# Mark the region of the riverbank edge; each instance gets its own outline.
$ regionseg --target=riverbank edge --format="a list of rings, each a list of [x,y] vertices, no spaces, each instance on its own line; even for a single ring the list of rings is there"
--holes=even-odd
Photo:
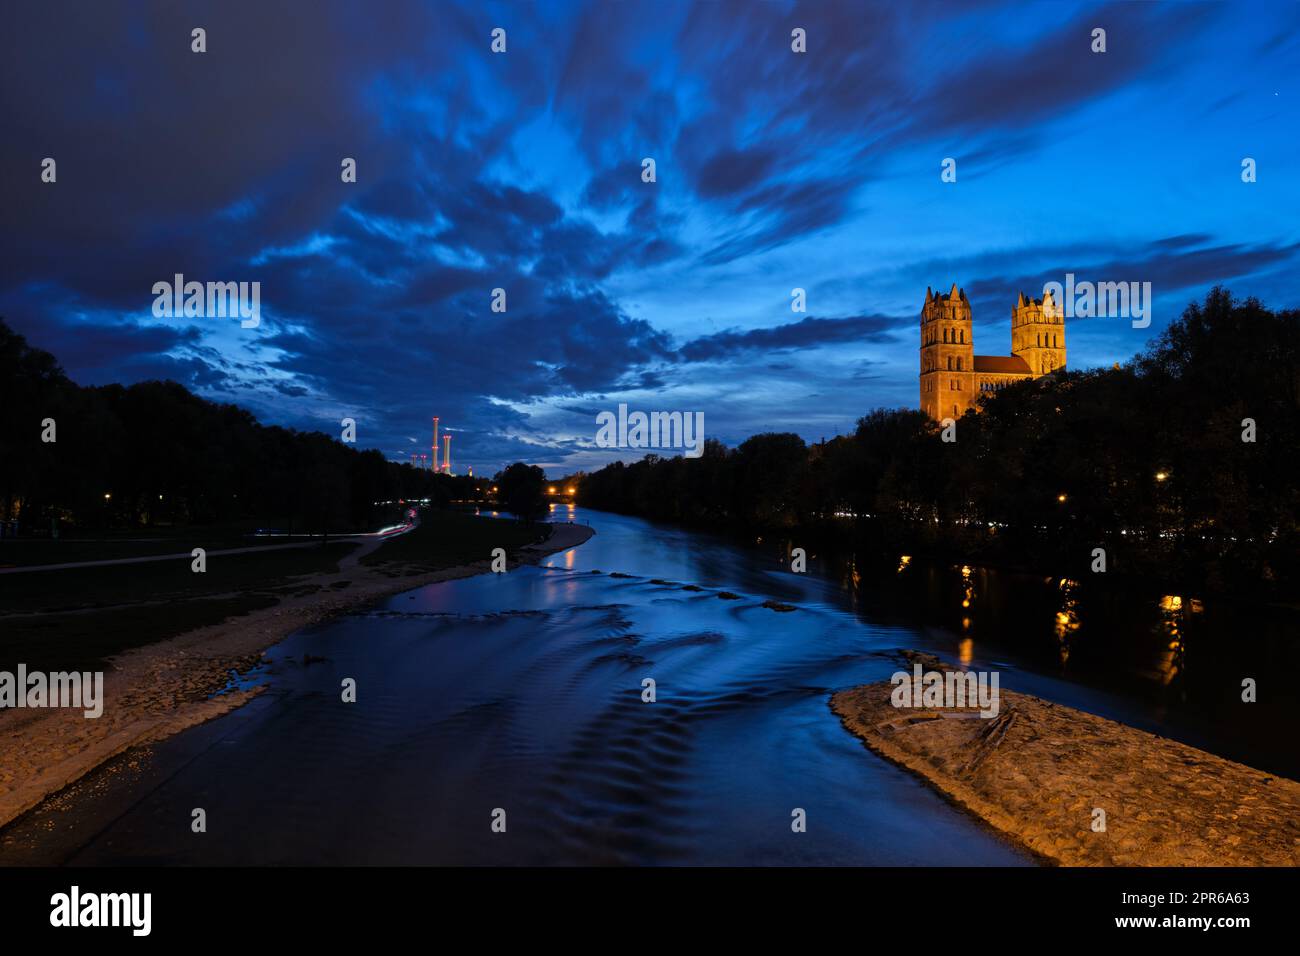
[[[1047,863],[1068,866],[1300,866],[1300,783],[1266,773],[1114,721],[1025,694],[1002,691],[1000,716],[989,720],[971,718],[969,708],[901,709],[892,705],[893,683],[879,682],[833,693],[828,704],[845,728],[874,753],[916,775],[950,801]],[[1104,810],[1104,831],[1094,830]]]
[[[710,535],[749,550],[772,553],[754,544],[768,538],[787,539],[813,555],[831,555],[838,559],[851,559],[856,555],[881,555],[878,567],[884,572],[896,574],[897,557],[906,553],[912,561],[928,564],[936,568],[968,566],[978,570],[1049,580],[1081,579],[1089,567],[1048,560],[1027,563],[1010,555],[996,555],[955,547],[937,549],[923,542],[869,542],[860,546],[819,530],[815,525],[785,526],[749,526],[725,522],[689,521],[658,515],[584,504],[590,511],[601,511],[665,525],[686,531]],[[1144,597],[1157,597],[1167,594],[1189,594],[1198,598],[1226,604],[1270,609],[1300,614],[1300,600],[1288,599],[1286,590],[1279,588],[1210,588],[1205,582],[1151,573],[1132,573],[1112,568],[1108,573],[1109,584],[1114,589],[1122,588]],[[790,557],[786,556],[774,562],[788,567]]]
[[[335,571],[302,578],[297,583],[319,587],[315,593],[281,599],[277,604],[111,657],[112,669],[104,673],[104,715],[88,720],[80,712],[63,709],[16,709],[0,712],[0,829],[126,750],[159,741],[238,709],[263,691],[266,685],[221,692],[230,685],[232,673],[242,673],[259,663],[267,650],[304,627],[315,626],[402,593],[443,581],[454,580],[490,572],[490,560],[397,577],[385,573],[385,566],[366,566],[359,560],[380,544],[363,547],[346,556]],[[580,546],[596,533],[589,525],[556,524],[547,540],[521,548],[515,557],[520,565],[535,565],[550,555]]]

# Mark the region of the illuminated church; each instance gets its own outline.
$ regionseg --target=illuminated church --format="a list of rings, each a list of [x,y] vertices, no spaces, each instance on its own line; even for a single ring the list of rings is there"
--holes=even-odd
[[[1047,292],[1042,300],[1027,298],[1021,293],[1012,312],[1011,355],[997,356],[974,355],[971,308],[965,293],[954,284],[949,294],[936,294],[928,288],[921,318],[920,375],[921,409],[936,420],[959,417],[968,409],[977,409],[977,397],[995,391],[1012,382],[1036,378],[1064,368],[1066,363],[1064,319],[1060,305]]]

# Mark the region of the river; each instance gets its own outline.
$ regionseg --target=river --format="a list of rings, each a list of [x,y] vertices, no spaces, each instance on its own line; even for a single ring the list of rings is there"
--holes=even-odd
[[[6,830],[0,862],[195,864],[693,864],[1024,865],[1034,861],[912,777],[865,750],[828,710],[830,691],[884,678],[900,668],[896,648],[924,648],[1002,673],[1002,686],[1036,693],[1142,725],[1161,727],[1169,715],[1142,695],[1111,693],[1045,672],[993,645],[990,654],[959,632],[863,611],[858,593],[834,573],[793,574],[769,551],[634,518],[579,510],[569,513],[598,531],[588,543],[529,567],[422,587],[355,614],[294,635],[267,652],[271,663],[248,678],[268,685],[252,704],[142,752],[122,756]],[[347,677],[356,681],[357,702],[342,703],[339,686]],[[191,831],[194,809],[205,811],[206,833]],[[769,599],[796,606],[788,613],[762,606]],[[655,701],[642,700],[645,679],[655,681]],[[807,818],[804,833],[791,828],[797,810]]]

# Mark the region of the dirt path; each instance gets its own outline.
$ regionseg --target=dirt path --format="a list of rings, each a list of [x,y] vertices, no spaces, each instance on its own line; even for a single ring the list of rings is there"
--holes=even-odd
[[[232,671],[245,671],[259,661],[264,651],[296,630],[381,599],[439,581],[471,576],[488,571],[488,561],[431,572],[401,575],[388,568],[362,566],[359,561],[385,541],[377,538],[352,551],[340,561],[338,571],[297,578],[294,584],[318,588],[314,593],[284,598],[276,605],[113,657],[113,669],[104,674],[104,715],[87,720],[78,709],[11,709],[0,712],[0,827],[125,749],[164,738],[241,706],[263,689],[238,690],[215,697],[210,696],[228,685]],[[522,549],[524,563],[538,563],[544,556],[582,544],[595,532],[582,525],[556,525],[547,541]]]

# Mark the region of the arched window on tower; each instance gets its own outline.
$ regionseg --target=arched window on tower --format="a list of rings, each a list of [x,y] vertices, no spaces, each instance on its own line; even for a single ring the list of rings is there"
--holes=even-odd
[[[961,343],[965,345],[965,338],[964,329],[960,331],[960,335]]]
[[[956,366],[958,371],[962,371],[962,358],[958,356]]]
[[[948,343],[949,337],[949,331],[946,327],[943,331],[943,339],[944,343]]]
[[[953,357],[948,355],[947,362],[947,367],[949,371],[953,370]]]

